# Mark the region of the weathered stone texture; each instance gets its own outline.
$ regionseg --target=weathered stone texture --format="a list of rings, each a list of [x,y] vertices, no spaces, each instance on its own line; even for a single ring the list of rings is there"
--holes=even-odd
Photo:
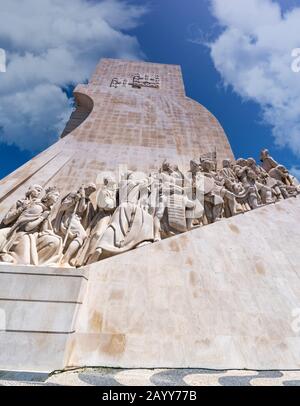
[[[224,131],[214,116],[198,103],[186,97],[180,67],[171,65],[103,59],[98,66],[89,84],[76,86],[75,95],[79,105],[77,113],[73,114],[64,135],[73,128],[74,130],[36,158],[0,182],[0,211],[8,209],[12,202],[22,197],[29,184],[39,183],[43,186],[56,184],[63,194],[87,182],[97,182],[98,175],[104,171],[116,171],[117,165],[128,165],[129,169],[148,172],[159,167],[164,159],[172,161],[185,170],[193,157],[198,160],[200,155],[216,151],[219,163],[226,158],[234,158]],[[116,77],[129,80],[137,73],[151,76],[160,75],[160,87],[156,88],[110,87],[112,79]]]
[[[299,251],[300,231],[294,226],[299,216],[300,199],[290,199],[266,207],[135,250],[117,257],[105,260],[87,267],[89,278],[85,300],[79,311],[76,326],[76,333],[70,337],[66,361],[68,366],[89,365],[100,365],[131,368],[174,367],[199,367],[211,369],[300,369],[300,340],[297,317],[300,307]]]

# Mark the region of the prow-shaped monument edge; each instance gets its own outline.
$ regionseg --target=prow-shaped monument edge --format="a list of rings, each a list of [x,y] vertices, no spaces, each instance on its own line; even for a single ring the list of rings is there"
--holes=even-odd
[[[300,339],[296,311],[300,309],[299,249],[300,231],[296,225],[300,211],[300,199],[290,199],[183,234],[88,266],[87,294],[76,319],[76,331],[68,340],[66,363],[68,367],[97,365],[130,368],[189,368],[275,370],[300,369]]]

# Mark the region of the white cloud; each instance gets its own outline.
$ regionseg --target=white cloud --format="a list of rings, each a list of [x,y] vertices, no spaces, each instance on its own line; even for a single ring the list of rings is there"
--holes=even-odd
[[[81,83],[88,79],[101,57],[108,57],[136,59],[142,56],[137,39],[127,34],[126,30],[134,28],[146,11],[146,7],[136,6],[125,0],[10,0],[1,2],[0,17],[0,47],[7,51],[7,72],[0,75],[0,141],[15,144],[24,149],[39,150],[55,140],[61,131],[71,111],[70,103],[66,95],[61,89],[71,84]]]
[[[300,178],[300,166],[292,166],[289,170],[289,172],[299,180]]]
[[[221,75],[225,85],[231,85],[233,90],[245,100],[251,100],[257,102],[262,108],[264,121],[272,127],[276,144],[281,147],[288,146],[300,157],[300,73],[294,73],[291,68],[292,64],[292,50],[300,47],[300,6],[295,8],[284,14],[277,2],[269,0],[249,0],[245,1],[237,0],[211,0],[212,12],[223,29],[222,33],[209,45],[214,65]]]

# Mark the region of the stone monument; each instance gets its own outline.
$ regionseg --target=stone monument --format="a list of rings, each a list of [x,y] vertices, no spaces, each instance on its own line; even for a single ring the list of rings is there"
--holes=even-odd
[[[265,150],[261,151],[259,164],[253,157],[235,160],[226,136],[217,119],[202,106],[186,96],[180,70],[177,66],[103,59],[88,84],[77,86],[74,92],[76,107],[59,141],[0,182],[0,339],[0,369],[51,371],[67,367],[98,366],[150,368],[155,367],[189,367],[219,369],[295,369],[300,367],[300,342],[297,315],[300,308],[299,255],[300,231],[297,225],[300,209],[299,182]]]

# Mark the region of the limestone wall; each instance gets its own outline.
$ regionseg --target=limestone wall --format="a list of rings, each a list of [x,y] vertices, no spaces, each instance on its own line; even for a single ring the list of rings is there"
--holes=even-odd
[[[64,359],[67,339],[75,331],[74,322],[78,309],[82,302],[87,278],[84,271],[37,267],[0,265],[0,370],[40,371],[47,372],[65,367]]]
[[[244,214],[98,263],[88,267],[89,277],[86,296],[77,318],[76,333],[70,336],[67,353],[67,366],[87,365],[91,366],[138,367],[190,367],[220,369],[240,368],[259,369],[300,369],[300,333],[292,330],[293,311],[300,308],[300,230],[298,226],[300,211],[300,198],[289,200]]]
[[[220,369],[300,369],[300,333],[293,329],[293,323],[299,327],[294,311],[300,308],[300,230],[298,225],[300,210],[300,198],[288,200],[241,215],[102,261],[80,270],[0,265],[0,316],[6,315],[6,331],[0,331],[0,369],[40,371],[50,371],[68,366],[103,366],[144,368],[157,367],[190,367]]]

